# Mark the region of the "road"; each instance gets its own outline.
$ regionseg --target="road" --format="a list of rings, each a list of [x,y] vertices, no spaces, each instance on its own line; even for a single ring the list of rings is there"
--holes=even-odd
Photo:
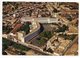
[[[39,52],[45,55],[53,55],[51,53],[43,51],[42,49],[38,47],[31,44],[25,43],[19,41],[17,42],[13,40],[6,38],[4,38],[15,43],[20,44],[27,47]]]

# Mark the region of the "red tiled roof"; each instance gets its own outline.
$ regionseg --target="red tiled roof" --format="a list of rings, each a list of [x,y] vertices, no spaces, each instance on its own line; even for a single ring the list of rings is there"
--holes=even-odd
[[[22,24],[20,23],[21,24],[17,24],[13,30],[10,32],[15,33],[20,27],[21,29]]]

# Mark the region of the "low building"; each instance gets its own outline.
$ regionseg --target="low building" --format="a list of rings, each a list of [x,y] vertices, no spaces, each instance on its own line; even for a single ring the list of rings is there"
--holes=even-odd
[[[19,41],[24,42],[24,39],[23,35],[24,37],[24,32],[22,30],[21,32],[17,32],[17,36]]]
[[[55,55],[62,55],[62,54],[69,44],[70,42],[70,40],[62,40],[61,44],[59,46],[54,52]]]

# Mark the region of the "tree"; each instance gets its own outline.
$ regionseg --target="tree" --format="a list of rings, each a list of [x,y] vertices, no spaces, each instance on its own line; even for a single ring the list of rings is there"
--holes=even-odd
[[[65,32],[65,30],[68,30],[68,26],[64,25],[61,27],[60,25],[56,31],[57,32]]]
[[[41,33],[40,36],[43,37],[47,37],[48,39],[52,37],[51,31],[45,31]]]
[[[43,45],[46,41],[46,39],[42,37],[40,37],[40,39],[39,37],[37,41],[38,43],[39,44]]]
[[[24,23],[24,25],[21,29],[21,31],[27,32],[25,33],[28,34],[30,29],[29,25],[31,24],[28,23]]]

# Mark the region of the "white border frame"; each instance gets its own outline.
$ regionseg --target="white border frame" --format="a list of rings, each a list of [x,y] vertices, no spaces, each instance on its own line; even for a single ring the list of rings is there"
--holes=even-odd
[[[2,55],[2,2],[7,1],[14,2],[12,1],[17,2],[78,2],[79,4],[79,14],[80,14],[80,0],[25,0],[27,1],[23,0],[16,0],[18,1],[14,0],[0,0],[0,58],[12,58],[16,57],[16,58],[20,57],[19,58],[25,57],[24,58],[28,57],[31,58],[39,58],[36,56],[26,56],[28,55],[23,56],[19,55],[21,56],[16,56],[18,55],[14,56],[15,55],[11,56],[7,55],[7,56]],[[77,56],[45,56],[45,57],[48,58],[49,57],[53,58],[54,57],[59,58],[57,57],[61,58],[65,58],[63,57],[68,58],[69,57],[69,58],[73,57],[71,58],[80,58],[80,53],[79,51],[79,55]],[[79,32],[78,39],[79,37],[78,41],[79,39],[78,44],[79,42],[78,48],[79,46],[78,50],[80,51],[80,45],[79,41],[80,43],[80,36],[79,38],[80,34],[80,30],[79,26],[80,28],[80,23],[79,24],[78,29],[79,27]],[[43,58],[44,56],[43,56],[40,56],[38,57],[40,58]],[[80,16],[80,15],[79,15],[79,19],[80,19]],[[78,21],[80,22],[80,21],[80,20]]]

